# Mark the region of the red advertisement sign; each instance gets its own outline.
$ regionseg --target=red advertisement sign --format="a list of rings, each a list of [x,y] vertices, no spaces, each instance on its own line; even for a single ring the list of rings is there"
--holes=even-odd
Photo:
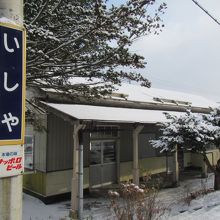
[[[23,147],[19,145],[15,145],[17,146],[10,146],[10,148],[7,146],[1,146],[0,149],[0,178],[3,177],[14,176],[23,173],[24,169],[24,164]]]

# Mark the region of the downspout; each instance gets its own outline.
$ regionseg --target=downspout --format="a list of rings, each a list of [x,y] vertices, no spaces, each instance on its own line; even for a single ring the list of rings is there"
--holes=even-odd
[[[79,178],[78,183],[78,216],[79,220],[83,219],[83,146],[81,143],[79,146],[79,170],[78,174]]]
[[[74,123],[73,140],[74,145],[73,148],[73,174],[72,181],[71,200],[71,205],[70,216],[71,218],[75,218],[77,219],[80,215],[82,218],[83,204],[83,153],[83,149],[80,145],[79,140],[79,132],[80,130],[85,128],[85,125],[79,123],[81,122],[77,121]]]

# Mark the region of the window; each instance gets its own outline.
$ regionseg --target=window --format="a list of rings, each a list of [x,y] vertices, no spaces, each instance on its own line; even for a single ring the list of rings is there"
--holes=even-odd
[[[93,141],[91,142],[90,151],[90,164],[92,165],[109,163],[116,162],[116,143],[113,139],[113,141],[103,140],[96,140],[98,141]]]
[[[116,157],[115,142],[113,141],[108,141],[103,142],[103,163],[107,163],[116,162]]]
[[[93,131],[91,133],[91,139],[108,138],[117,138],[118,136],[118,127],[116,126],[99,126],[95,127]]]
[[[91,143],[90,152],[90,164],[94,165],[97,164],[101,164],[101,160],[102,148],[101,142],[93,142]]]

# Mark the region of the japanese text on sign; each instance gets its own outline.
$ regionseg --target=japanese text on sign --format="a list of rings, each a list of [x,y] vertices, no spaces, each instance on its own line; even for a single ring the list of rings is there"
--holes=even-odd
[[[6,177],[18,175],[24,172],[24,164],[23,147],[18,145],[14,145],[16,146],[10,146],[10,148],[7,146],[1,146],[0,149],[0,178],[2,177]]]
[[[17,157],[13,157],[9,159],[0,159],[0,165],[6,165],[6,170],[9,171],[13,169],[16,169],[17,170],[22,168],[21,161],[22,163],[22,157],[19,157],[15,158]]]
[[[23,144],[24,114],[24,73],[24,34],[24,30],[8,27],[4,25],[0,25],[0,104],[0,145],[11,144]]]

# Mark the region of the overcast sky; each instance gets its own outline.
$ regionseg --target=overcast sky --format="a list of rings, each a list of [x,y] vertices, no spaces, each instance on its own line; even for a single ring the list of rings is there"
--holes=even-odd
[[[145,70],[141,72],[150,79],[153,87],[182,91],[201,95],[220,102],[220,26],[209,17],[197,6],[190,0],[164,0],[168,6],[166,13],[163,17],[165,27],[162,33],[158,36],[151,35],[151,36],[144,37],[135,43],[132,50],[145,56],[148,63]],[[214,16],[220,20],[220,0],[196,0]]]

